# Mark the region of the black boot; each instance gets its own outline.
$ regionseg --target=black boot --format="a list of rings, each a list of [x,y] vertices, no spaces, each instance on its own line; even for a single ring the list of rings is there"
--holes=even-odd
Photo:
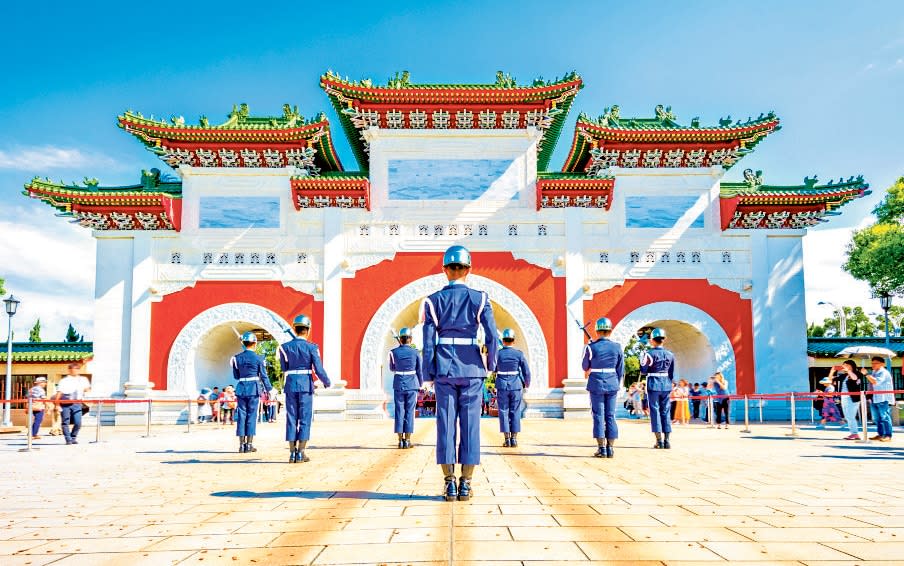
[[[661,449],[664,447],[662,439],[662,434],[657,432],[654,434],[656,438],[656,442],[654,446],[655,449]]]
[[[513,432],[511,435],[510,446],[513,447],[517,447],[518,445],[517,438],[517,434],[519,433]]]
[[[244,436],[239,436],[240,442],[239,449],[239,453],[245,453],[246,451],[246,437]]]
[[[398,435],[398,448],[401,449],[405,448],[404,434],[402,433],[397,433]]]
[[[510,447],[511,445],[511,433],[503,433],[504,435],[504,447]]]
[[[453,501],[458,497],[458,493],[454,471],[454,465],[443,465],[441,466],[444,476],[445,485],[444,488],[444,497],[446,501]]]
[[[412,444],[410,439],[411,435],[411,433],[405,433],[405,438],[404,440],[406,449],[412,448]]]
[[[311,460],[305,454],[305,450],[307,441],[299,441],[297,445],[296,458],[295,456],[296,462],[308,462]]]
[[[664,433],[664,438],[662,448],[666,449],[670,449],[671,448],[669,439],[670,433]]]
[[[257,450],[253,445],[253,436],[247,436],[246,452],[256,452]]]
[[[607,458],[614,458],[614,449],[615,439],[607,439],[607,443],[605,449],[605,453]]]
[[[458,501],[468,501],[470,498],[472,493],[471,486],[471,479],[475,465],[462,465],[462,475],[460,478],[458,489]]]
[[[596,452],[594,453],[594,457],[601,458],[605,458],[606,456],[605,445],[604,447],[605,439],[603,438],[596,438],[597,443],[598,447]]]
[[[290,449],[289,463],[293,463],[297,462],[296,455],[297,457],[296,445],[296,441],[289,441],[289,451]]]

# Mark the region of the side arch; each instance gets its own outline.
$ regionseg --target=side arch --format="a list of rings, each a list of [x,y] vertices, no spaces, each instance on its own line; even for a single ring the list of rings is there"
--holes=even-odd
[[[382,350],[387,336],[391,331],[390,325],[395,318],[404,308],[446,285],[447,281],[444,274],[435,274],[418,279],[404,286],[391,295],[378,309],[369,322],[363,338],[360,357],[360,386],[362,390],[382,391],[383,386],[380,368],[382,359]],[[468,283],[471,288],[487,292],[491,300],[498,304],[518,320],[522,330],[522,340],[528,355],[534,386],[538,390],[546,390],[548,386],[548,351],[545,336],[538,320],[526,303],[515,293],[503,285],[488,278],[472,274],[468,276]]]

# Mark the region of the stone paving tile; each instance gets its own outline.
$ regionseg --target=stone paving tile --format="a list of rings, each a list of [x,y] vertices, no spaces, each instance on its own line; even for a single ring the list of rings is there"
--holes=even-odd
[[[455,540],[456,544],[461,541],[511,541],[512,539],[508,528],[499,526],[490,527],[456,527],[452,530],[448,529],[421,528],[415,529],[397,529],[392,535],[391,542],[423,542]],[[349,537],[357,542],[357,532]]]
[[[862,539],[879,542],[885,542],[904,541],[904,528],[898,527],[889,528],[875,527],[845,527],[838,530],[853,535]]]
[[[61,559],[61,555],[47,555],[43,556],[29,555],[14,555],[12,556],[0,556],[3,566],[42,566]]]
[[[330,564],[353,563],[365,557],[366,560],[380,563],[411,560],[413,556],[422,561],[449,561],[450,546],[448,542],[442,542],[399,543],[385,544],[347,544],[328,546],[316,558],[312,564]]]
[[[751,517],[742,515],[712,516],[692,516],[680,515],[678,516],[657,514],[652,517],[662,524],[672,527],[686,527],[698,529],[712,527],[733,527],[737,526],[742,527],[746,526],[750,527],[757,526],[769,527],[771,525],[761,520],[755,519]]]
[[[24,540],[39,538],[41,533],[39,528],[15,527],[4,527],[0,526],[0,541],[17,539]]]
[[[616,515],[555,515],[554,517],[559,525],[567,527],[592,527],[597,526],[601,527],[612,526],[642,526],[661,527],[663,523],[648,515],[639,514],[621,515]]]
[[[103,526],[82,527],[76,525],[49,527],[43,528],[26,535],[15,537],[16,540],[52,539],[95,538],[105,538],[122,536],[126,536],[144,528],[136,524],[131,525]],[[155,536],[150,533],[145,536]],[[138,534],[135,536],[142,536],[142,534]]]
[[[683,542],[694,540],[702,542],[715,541],[728,541],[749,542],[751,539],[738,533],[723,527],[702,527],[698,526],[684,527],[658,527],[654,528],[644,527],[633,527],[625,526],[620,529],[629,536],[631,540],[642,542],[649,541],[662,541]]]
[[[41,538],[43,539],[29,540],[0,541],[0,557],[19,553],[28,552],[32,549],[41,547],[47,544],[48,540]]]
[[[321,520],[306,520],[302,519],[297,521],[253,521],[245,523],[239,528],[234,531],[237,534],[260,533],[268,532],[275,533],[321,530],[325,523]],[[335,530],[339,530],[345,527],[352,519],[331,521],[330,524]],[[203,523],[200,525],[215,525],[218,523]],[[385,520],[382,528],[386,528]]]
[[[753,519],[760,521],[764,524],[776,527],[798,528],[809,527],[845,528],[854,527],[865,527],[876,526],[869,523],[865,522],[859,518],[831,516],[824,517],[804,516],[754,516]]]
[[[492,556],[492,560],[520,560],[524,561],[557,559],[562,560],[586,560],[586,556],[574,542],[543,542],[521,541],[501,541],[493,543],[490,550],[484,542],[465,541],[460,543],[456,543],[453,550],[453,559],[456,563],[460,560],[487,560],[488,556]]]
[[[136,566],[165,566],[178,564],[191,555],[192,551],[183,551],[181,552],[134,552],[112,553],[89,553],[69,555],[61,558],[55,555],[58,560],[51,563],[57,566],[119,566],[123,565]]]
[[[344,530],[330,531],[323,530],[317,531],[285,532],[266,544],[270,547],[287,547],[322,545],[330,545],[343,544],[347,542],[353,542],[362,544],[379,543],[389,543],[394,529],[387,528],[385,529],[368,529],[356,531],[348,531]]]
[[[798,541],[793,543],[789,542],[708,542],[703,545],[731,562],[757,560],[755,561],[772,560],[849,560],[854,555],[831,548],[826,544],[811,542]]]
[[[24,552],[28,554],[46,554],[50,553],[61,554],[91,552],[95,553],[120,552],[134,552],[144,550],[163,539],[163,537],[118,537],[114,538],[84,538],[64,539],[49,541],[39,546],[31,548]]]
[[[765,527],[731,527],[731,530],[745,536],[747,539],[758,542],[791,542],[800,541],[821,542],[844,541],[860,542],[865,539],[837,529],[822,527],[795,527],[787,528]]]
[[[896,560],[904,564],[904,541],[899,542],[838,542],[824,543],[825,545],[861,560]],[[813,559],[819,559],[819,557],[810,557]]]
[[[454,526],[469,527],[493,527],[497,526],[506,527],[514,527],[518,526],[531,527],[553,527],[559,525],[553,516],[549,515],[454,515],[453,520]]]
[[[591,527],[549,527],[540,529],[529,527],[510,527],[511,536],[516,541],[628,541],[632,540],[629,535],[615,527],[604,527],[595,526]]]
[[[196,552],[183,561],[179,562],[179,566],[204,566],[228,564],[242,565],[255,563],[270,566],[294,566],[311,564],[316,557],[326,548],[322,546],[301,546],[299,547],[264,548],[217,550],[211,550]]]
[[[664,560],[671,559],[693,561],[724,561],[722,557],[708,549],[696,543],[682,542],[622,542],[614,543],[592,542],[578,542],[579,546],[591,560],[597,560],[609,562],[620,561],[655,560]]]
[[[276,538],[275,533],[254,533],[252,534],[203,535],[171,536],[157,542],[146,549],[152,551],[175,550],[194,550],[205,549],[216,550],[230,548],[249,548],[265,546]]]
[[[203,523],[193,524],[181,523],[148,525],[123,534],[123,536],[177,536],[200,535],[230,534],[236,532],[248,523],[242,522],[207,522]]]

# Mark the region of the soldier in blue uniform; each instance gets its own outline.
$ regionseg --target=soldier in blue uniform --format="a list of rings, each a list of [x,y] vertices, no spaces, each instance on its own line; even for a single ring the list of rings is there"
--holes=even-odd
[[[289,444],[289,463],[309,462],[309,458],[304,452],[309,439],[313,414],[313,394],[316,384],[314,380],[315,375],[326,389],[330,387],[330,381],[323,366],[318,346],[308,341],[312,320],[306,315],[297,315],[293,321],[296,337],[280,346],[278,350],[279,362],[285,376],[284,388],[286,408],[286,439]]]
[[[495,385],[497,393],[497,402],[500,430],[504,435],[504,447],[518,447],[517,436],[521,429],[522,396],[523,390],[529,388],[531,379],[530,371],[525,357],[521,351],[513,347],[516,338],[514,330],[508,328],[503,330],[502,337],[503,347],[498,351],[496,359],[496,378]]]
[[[414,413],[417,402],[417,392],[423,385],[423,380],[421,368],[421,360],[418,352],[411,344],[412,335],[410,328],[401,328],[398,335],[399,346],[389,352],[389,368],[394,373],[393,382],[394,412],[394,430],[398,437],[398,448],[412,448],[410,439],[414,426]]]
[[[272,387],[267,374],[264,359],[252,350],[257,342],[257,338],[253,332],[246,332],[240,337],[245,349],[231,359],[234,379],[238,381],[235,391],[237,399],[237,407],[235,411],[235,418],[237,427],[236,434],[240,439],[239,453],[256,452],[253,442],[256,430],[256,424],[261,393],[265,391],[269,392]]]
[[[446,249],[443,260],[443,269],[449,284],[425,299],[422,306],[424,319],[423,362],[426,382],[435,382],[437,410],[437,463],[441,465],[445,481],[444,493],[446,501],[470,499],[473,470],[480,461],[480,419],[482,386],[488,370],[495,370],[497,346],[497,332],[491,304],[486,293],[470,289],[465,282],[471,268],[471,256],[466,248],[456,245]],[[487,351],[486,361],[483,357],[477,338],[478,327],[484,328]],[[459,485],[455,481],[455,463],[462,464]]]
[[[652,348],[648,349],[641,357],[641,374],[646,376],[646,380],[651,420],[651,427],[656,439],[654,448],[661,449],[670,449],[671,422],[670,417],[670,397],[674,375],[675,361],[674,354],[662,346],[666,338],[666,332],[661,328],[654,328],[651,334]]]
[[[587,389],[590,393],[593,422],[593,434],[597,444],[597,451],[594,455],[601,458],[614,458],[614,443],[618,436],[618,430],[615,418],[616,400],[621,387],[624,374],[624,355],[620,345],[609,339],[612,329],[612,324],[609,318],[601,317],[596,322],[595,327],[597,339],[590,342],[585,346],[581,367],[588,373]]]

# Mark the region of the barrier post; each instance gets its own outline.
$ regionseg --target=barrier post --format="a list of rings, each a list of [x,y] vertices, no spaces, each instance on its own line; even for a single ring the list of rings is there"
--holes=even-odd
[[[868,443],[870,442],[868,434],[868,422],[869,418],[867,411],[866,391],[862,391],[860,397],[860,410],[862,426],[862,434],[863,436],[860,442],[864,443]]]
[[[187,428],[186,433],[190,433],[191,431],[191,418],[192,404],[192,400],[190,396],[188,400],[187,411]]]
[[[27,452],[31,451],[32,447],[32,436],[31,431],[33,424],[33,415],[32,411],[33,405],[33,400],[31,396],[29,396],[27,402],[26,430],[27,441],[25,451]]]
[[[750,433],[749,420],[749,402],[748,395],[745,393],[744,398],[745,405],[744,406],[744,420],[745,428],[740,432],[746,433]]]
[[[785,436],[797,437],[798,436],[796,424],[796,416],[795,397],[794,392],[791,392],[790,395],[791,422],[791,433]]]
[[[758,406],[759,412],[759,423],[762,424],[763,422],[763,405],[765,401],[766,400],[761,397],[759,400]]]
[[[810,404],[810,424],[813,425],[815,424],[815,418],[814,413],[815,409],[812,402]]]
[[[101,423],[102,407],[103,403],[102,400],[98,400],[96,408],[97,413],[96,418],[96,434],[95,443],[100,443],[100,433]]]
[[[709,395],[707,400],[708,406],[709,428],[713,428],[715,424],[714,406],[713,397],[712,395]]]
[[[149,438],[150,436],[151,423],[152,413],[152,402],[151,398],[148,398],[147,403],[148,407],[147,408],[147,414],[146,431],[145,438]]]

